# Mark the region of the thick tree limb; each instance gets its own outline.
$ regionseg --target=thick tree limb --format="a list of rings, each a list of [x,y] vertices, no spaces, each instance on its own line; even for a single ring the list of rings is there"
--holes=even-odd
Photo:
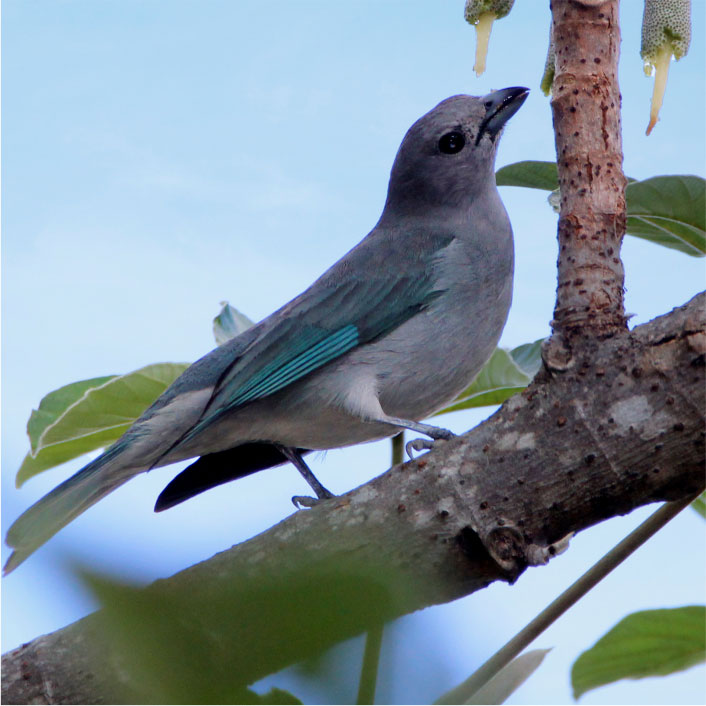
[[[681,498],[704,488],[704,435],[706,332],[706,294],[702,294],[664,317],[599,343],[587,340],[563,371],[543,370],[525,392],[516,396],[484,424],[415,461],[399,465],[351,493],[297,513],[260,535],[147,589],[167,601],[171,594],[187,591],[194,605],[205,605],[222,587],[261,585],[263,577],[277,575],[283,582],[301,575],[301,566],[346,565],[352,557],[362,566],[387,567],[408,587],[394,604],[377,609],[355,620],[332,620],[330,639],[340,640],[363,631],[369,623],[467,595],[496,580],[514,581],[527,566],[546,563],[563,537],[649,502]],[[92,668],[93,658],[107,649],[99,637],[99,618],[93,616],[40,639],[3,656],[3,703],[92,703],[117,700],[104,680],[120,682],[121,671],[112,665],[101,675]],[[276,644],[276,629],[268,649],[275,649],[275,669],[304,658],[297,645]],[[265,675],[250,671],[251,681]]]

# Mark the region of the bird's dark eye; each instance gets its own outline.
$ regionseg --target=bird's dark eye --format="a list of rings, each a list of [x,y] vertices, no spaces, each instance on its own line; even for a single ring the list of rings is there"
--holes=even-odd
[[[461,151],[465,145],[465,137],[461,132],[453,131],[443,135],[439,141],[439,149],[442,153],[449,154],[455,154]]]

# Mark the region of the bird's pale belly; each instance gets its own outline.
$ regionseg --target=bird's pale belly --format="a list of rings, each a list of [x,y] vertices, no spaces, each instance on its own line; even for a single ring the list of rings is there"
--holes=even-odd
[[[382,359],[380,367],[387,371],[380,381],[380,399],[382,407],[388,414],[407,419],[422,420],[452,401],[472,380],[495,349],[505,323],[509,301],[494,317],[480,317],[468,306],[466,313],[466,325],[459,328],[459,321],[464,321],[464,317],[446,309],[441,314],[430,310],[427,316],[418,317],[409,322],[409,327],[419,327],[416,338],[420,343],[410,349],[406,343],[404,327],[392,337],[380,342],[381,350],[386,344],[389,351],[389,365]],[[464,308],[464,302],[459,302],[459,308]]]

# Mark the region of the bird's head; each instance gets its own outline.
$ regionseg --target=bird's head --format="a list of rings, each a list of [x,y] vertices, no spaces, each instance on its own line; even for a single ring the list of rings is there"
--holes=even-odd
[[[414,213],[439,207],[458,207],[471,202],[477,194],[494,182],[494,166],[496,147],[504,125],[522,105],[529,91],[522,87],[511,87],[492,92],[482,97],[458,95],[446,99],[414,123],[405,136],[399,149],[392,168],[385,210],[401,210]]]

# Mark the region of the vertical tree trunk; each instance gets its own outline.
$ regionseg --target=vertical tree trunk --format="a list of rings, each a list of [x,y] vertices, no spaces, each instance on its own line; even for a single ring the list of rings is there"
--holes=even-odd
[[[552,330],[567,344],[575,334],[603,337],[624,329],[626,324],[623,301],[624,273],[619,251],[625,230],[625,179],[622,169],[622,149],[618,66],[620,35],[618,19],[618,0],[552,0],[552,27],[556,62],[551,104],[554,124],[561,202],[558,230],[559,249],[557,297]]]

